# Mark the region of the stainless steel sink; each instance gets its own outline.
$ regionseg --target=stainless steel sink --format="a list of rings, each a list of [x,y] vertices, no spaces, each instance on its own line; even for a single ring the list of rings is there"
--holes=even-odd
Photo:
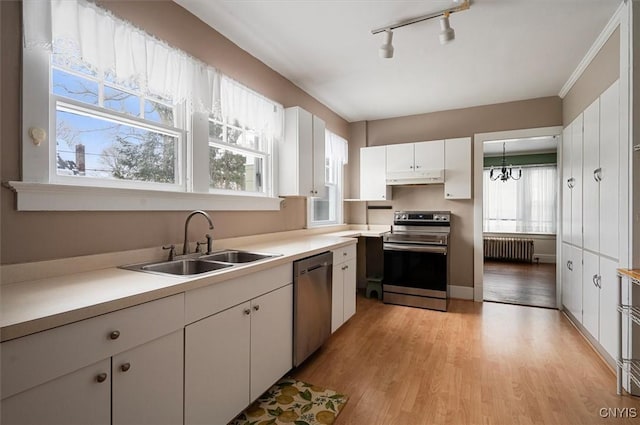
[[[131,270],[180,276],[187,276],[207,273],[211,273],[243,264],[278,256],[281,254],[272,254],[233,250],[227,250],[205,255],[191,254],[186,258],[182,258],[170,261],[160,261],[121,266],[121,268]]]
[[[202,256],[200,259],[214,261],[219,261],[223,262],[236,264],[241,263],[245,263],[257,261],[268,258],[276,257],[278,255],[272,254],[260,253],[243,251],[235,250],[228,250]]]

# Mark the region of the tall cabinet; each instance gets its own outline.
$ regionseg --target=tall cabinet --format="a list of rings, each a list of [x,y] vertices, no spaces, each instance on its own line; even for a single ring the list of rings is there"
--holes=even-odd
[[[577,117],[563,132],[562,167],[562,239],[563,245],[562,302],[572,315],[611,358],[615,358],[618,341],[616,287],[616,272],[619,256],[619,170],[620,139],[619,134],[619,91],[617,80]]]

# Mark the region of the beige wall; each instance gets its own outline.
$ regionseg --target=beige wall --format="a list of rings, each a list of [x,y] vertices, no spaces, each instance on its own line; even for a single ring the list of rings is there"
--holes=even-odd
[[[619,26],[612,34],[576,82],[563,99],[563,126],[567,126],[588,106],[594,101],[614,82],[620,77],[620,31]]]
[[[351,128],[349,174],[351,179],[350,186],[357,189],[357,194],[352,191],[352,196],[359,194],[359,164],[350,159],[355,155],[350,152],[365,146],[383,145],[461,137],[472,137],[477,133],[555,126],[562,125],[562,100],[558,97],[543,98],[446,111],[366,122],[351,123]],[[473,200],[444,200],[444,185],[421,186],[393,187],[393,200],[379,205],[392,205],[392,210],[367,210],[367,203],[355,202],[347,204],[347,217],[351,218],[353,223],[384,224],[392,224],[392,211],[406,209],[431,210],[450,210],[453,214],[451,242],[451,268],[450,281],[452,285],[465,286],[473,286]]]
[[[1,265],[150,247],[182,241],[185,212],[19,212],[15,210],[15,194],[3,186],[1,192]],[[347,122],[271,69],[235,45],[176,4],[170,1],[110,2],[103,3],[115,13],[219,69],[226,74],[286,106],[299,105],[324,119],[329,129],[347,138],[349,129]],[[1,81],[2,85],[1,174],[2,181],[20,180],[21,113],[20,109],[21,49],[21,2],[0,1],[2,57]],[[305,226],[306,208],[304,198],[289,198],[280,212],[212,212],[215,225],[214,238],[220,238],[299,229]],[[204,236],[207,229],[201,219],[192,222],[191,237]]]

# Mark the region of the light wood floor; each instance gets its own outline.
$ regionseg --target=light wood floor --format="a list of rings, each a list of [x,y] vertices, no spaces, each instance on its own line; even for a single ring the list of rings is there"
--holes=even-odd
[[[489,301],[549,308],[556,308],[556,273],[555,264],[528,264],[508,262],[484,261],[483,296],[485,301]]]
[[[333,335],[325,345],[292,374],[295,378],[346,393],[351,398],[336,421],[338,425],[507,424],[639,424],[640,419],[603,419],[598,415],[601,408],[634,407],[640,418],[640,400],[632,396],[616,396],[615,376],[603,363],[563,315],[559,311],[503,304],[452,300],[447,313],[384,304],[359,296],[357,300],[357,314]]]

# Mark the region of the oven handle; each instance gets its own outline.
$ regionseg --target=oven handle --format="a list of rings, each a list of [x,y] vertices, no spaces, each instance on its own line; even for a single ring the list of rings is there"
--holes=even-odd
[[[401,244],[383,243],[383,250],[388,251],[403,251],[414,252],[433,253],[447,255],[447,246],[419,245],[414,245],[416,244],[408,245]]]

